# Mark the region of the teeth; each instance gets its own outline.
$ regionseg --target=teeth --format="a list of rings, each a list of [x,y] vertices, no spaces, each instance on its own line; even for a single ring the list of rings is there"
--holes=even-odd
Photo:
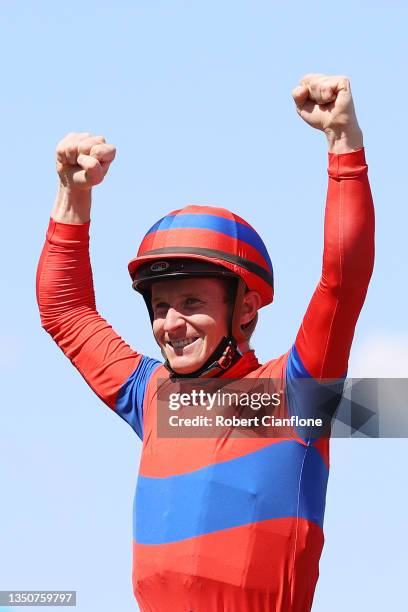
[[[194,342],[197,338],[192,338],[194,339],[176,340],[172,341],[171,344],[174,348],[178,349],[183,348],[188,345]]]

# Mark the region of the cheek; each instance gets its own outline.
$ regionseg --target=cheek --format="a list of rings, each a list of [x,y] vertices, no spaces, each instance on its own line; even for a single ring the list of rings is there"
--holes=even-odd
[[[216,319],[210,318],[207,322],[206,328],[207,336],[210,341],[212,345],[217,345],[220,341],[223,336],[227,335],[228,331],[228,325],[224,319]]]
[[[153,336],[154,334],[155,339],[158,339],[161,335],[162,334],[163,322],[159,320],[154,320],[152,326]]]

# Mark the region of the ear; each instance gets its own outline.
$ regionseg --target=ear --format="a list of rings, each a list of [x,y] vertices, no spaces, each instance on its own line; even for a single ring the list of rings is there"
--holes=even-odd
[[[260,295],[257,291],[251,290],[244,293],[243,300],[241,309],[240,320],[240,325],[244,326],[253,320],[256,316],[257,312],[261,305],[261,299]]]

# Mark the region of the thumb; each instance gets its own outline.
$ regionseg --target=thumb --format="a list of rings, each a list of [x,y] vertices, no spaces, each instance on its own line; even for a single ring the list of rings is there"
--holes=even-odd
[[[299,85],[292,90],[292,96],[297,107],[302,107],[305,103],[307,100],[309,96],[309,91],[307,86],[303,85]]]

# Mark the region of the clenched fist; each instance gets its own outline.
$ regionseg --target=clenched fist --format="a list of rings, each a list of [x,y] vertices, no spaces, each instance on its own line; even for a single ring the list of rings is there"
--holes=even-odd
[[[57,171],[62,185],[66,187],[76,188],[84,190],[89,190],[94,186],[102,182],[116,153],[116,149],[113,145],[107,144],[103,136],[93,136],[87,132],[82,133],[71,133],[67,135],[58,143],[56,151],[56,161]]]
[[[328,138],[330,150],[339,153],[355,150],[363,146],[362,133],[356,117],[349,79],[344,76],[334,76],[314,73],[305,75],[300,81],[299,85],[293,89],[292,94],[298,114],[311,126],[324,132]]]
[[[56,151],[56,166],[60,181],[59,189],[51,215],[54,220],[64,223],[77,224],[86,223],[90,219],[92,187],[102,182],[116,153],[114,145],[107,144],[103,136],[93,136],[88,132],[84,133],[71,133],[67,135],[58,143]]]

